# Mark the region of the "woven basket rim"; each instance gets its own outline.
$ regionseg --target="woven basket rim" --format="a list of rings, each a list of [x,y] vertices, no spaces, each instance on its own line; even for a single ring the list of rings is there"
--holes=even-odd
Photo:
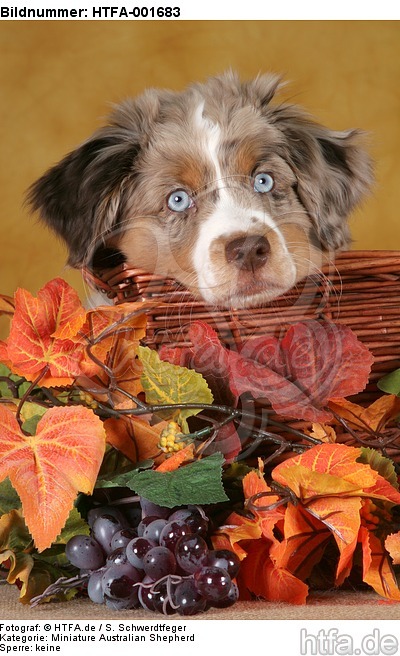
[[[172,278],[152,273],[125,262],[113,268],[98,270],[92,270],[86,266],[82,270],[84,280],[89,286],[102,292],[116,303],[121,302],[131,289],[134,298],[138,285],[147,285],[153,293],[162,295],[168,292],[192,293],[183,285]],[[340,262],[341,268],[340,274],[341,278],[344,272],[359,271],[364,269],[368,271],[372,266],[375,275],[389,275],[394,266],[398,266],[400,271],[400,250],[355,250],[343,251],[336,255],[336,259],[327,261],[321,268],[322,272],[335,276],[336,265]],[[319,273],[311,274],[306,278],[311,278]],[[137,292],[138,298],[141,293]]]

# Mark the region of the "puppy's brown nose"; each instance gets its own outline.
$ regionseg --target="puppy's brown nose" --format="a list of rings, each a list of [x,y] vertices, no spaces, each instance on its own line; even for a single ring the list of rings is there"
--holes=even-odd
[[[227,262],[233,264],[240,269],[253,272],[264,265],[268,258],[270,250],[270,242],[263,236],[254,235],[235,239],[227,243],[225,247],[225,253]]]

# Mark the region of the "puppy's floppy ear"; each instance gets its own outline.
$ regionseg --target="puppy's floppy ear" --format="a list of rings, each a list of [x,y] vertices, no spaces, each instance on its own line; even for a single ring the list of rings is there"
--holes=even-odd
[[[297,191],[299,198],[313,222],[322,247],[327,250],[344,248],[350,243],[350,235],[347,220],[349,214],[369,190],[373,181],[372,167],[370,158],[362,144],[363,133],[359,130],[339,131],[330,130],[314,122],[299,108],[286,105],[282,105],[275,108],[269,107],[268,117],[282,133],[284,138],[282,145],[283,155],[295,173],[298,181]]]
[[[58,234],[63,238],[69,249],[68,263],[72,266],[79,267],[91,261],[94,250],[124,218],[125,207],[136,176],[135,163],[147,137],[150,126],[157,116],[159,105],[159,94],[151,90],[136,101],[127,101],[117,108],[111,117],[109,125],[101,129],[42,176],[29,190],[27,199],[33,210],[38,210],[43,220]]]
[[[58,234],[63,238],[69,249],[68,264],[77,267],[83,265],[91,259],[96,240],[107,233],[118,221],[121,212],[124,184],[131,174],[134,160],[138,153],[138,144],[121,141],[111,134],[99,134],[80,146],[42,176],[29,190],[28,199],[33,209],[40,211],[42,219]]]

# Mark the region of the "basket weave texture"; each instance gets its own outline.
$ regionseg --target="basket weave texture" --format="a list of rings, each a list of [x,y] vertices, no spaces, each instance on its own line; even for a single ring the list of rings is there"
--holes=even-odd
[[[301,321],[314,320],[328,320],[348,325],[375,356],[369,385],[358,401],[373,400],[377,393],[376,381],[385,374],[400,366],[400,251],[349,251],[339,254],[334,263],[327,264],[322,270],[323,275],[319,274],[308,278],[286,294],[261,308],[233,310],[220,310],[206,305],[192,296],[190,292],[173,280],[161,278],[123,264],[112,270],[85,272],[87,282],[103,292],[116,303],[152,299],[159,299],[159,304],[149,313],[146,345],[158,349],[162,344],[188,346],[187,330],[191,322],[198,320],[206,321],[215,329],[224,343],[231,346],[252,336],[269,335],[281,336],[291,324]]]

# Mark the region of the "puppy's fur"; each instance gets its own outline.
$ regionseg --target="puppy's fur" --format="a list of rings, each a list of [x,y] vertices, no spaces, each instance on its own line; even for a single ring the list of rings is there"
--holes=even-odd
[[[51,169],[33,185],[29,193],[30,203],[69,246],[69,264],[78,267],[91,264],[102,245],[121,251],[128,262],[136,267],[177,279],[208,303],[229,307],[242,307],[260,305],[283,293],[320,265],[324,256],[349,245],[348,215],[371,185],[371,161],[360,144],[361,133],[356,130],[337,132],[318,125],[298,106],[272,103],[281,81],[277,75],[263,75],[250,82],[241,82],[235,74],[228,73],[178,92],[151,89],[117,107],[106,125]]]

